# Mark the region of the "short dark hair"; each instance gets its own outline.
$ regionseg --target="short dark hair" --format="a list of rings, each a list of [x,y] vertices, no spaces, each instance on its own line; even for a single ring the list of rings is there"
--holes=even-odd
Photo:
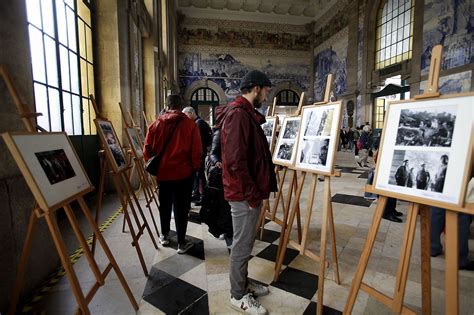
[[[167,104],[168,109],[173,110],[181,110],[183,105],[183,100],[181,95],[177,94],[172,94],[167,97]]]

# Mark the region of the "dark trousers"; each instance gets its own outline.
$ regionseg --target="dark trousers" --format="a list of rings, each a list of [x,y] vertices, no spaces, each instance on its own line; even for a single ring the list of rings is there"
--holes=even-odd
[[[205,165],[202,161],[200,169],[194,177],[194,179],[192,191],[192,195],[194,198],[198,198],[202,199],[201,195],[205,188],[207,184],[205,173]],[[206,157],[203,157],[203,162],[205,158]]]
[[[431,225],[430,230],[431,252],[433,254],[441,254],[443,249],[440,239],[440,236],[444,229],[445,223],[445,209],[435,207],[431,207],[430,214],[430,221]],[[458,215],[459,241],[459,266],[462,267],[466,266],[469,262],[468,256],[469,252],[468,244],[469,234],[469,230],[472,218],[471,214],[459,213]]]
[[[393,215],[395,210],[396,210],[397,200],[398,199],[391,198],[387,198],[386,206],[385,207],[384,211],[384,215],[387,216]]]
[[[170,230],[171,212],[173,209],[177,234],[178,236],[178,244],[184,244],[188,220],[188,216],[191,204],[191,196],[193,181],[193,175],[185,179],[173,181],[159,181],[159,196],[160,208],[159,206],[162,235],[169,235]]]
[[[358,156],[359,150],[357,146],[357,141],[354,141],[355,155]]]

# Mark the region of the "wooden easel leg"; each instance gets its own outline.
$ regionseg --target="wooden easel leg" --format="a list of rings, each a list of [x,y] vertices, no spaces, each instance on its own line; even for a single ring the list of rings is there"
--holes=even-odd
[[[128,213],[126,197],[121,189],[119,181],[116,176],[118,175],[113,175],[113,181],[116,188],[117,193],[119,194],[119,198],[121,202],[125,219],[129,227],[130,232],[132,239],[132,244],[135,248],[140,262],[145,275],[148,276],[148,272],[139,243],[139,239],[135,233],[132,222]]]
[[[278,281],[286,251],[288,245],[292,227],[295,217],[297,210],[298,205],[298,201],[300,198],[306,174],[306,172],[302,172],[301,182],[297,190],[296,194],[293,208],[292,208],[288,223],[285,230],[282,227],[282,232],[280,236],[282,238],[283,236],[283,241],[281,244],[281,249],[279,249],[279,253],[277,259],[275,270],[274,281]]]
[[[269,210],[270,206],[269,199],[267,199],[263,201],[263,205],[258,221],[256,229],[257,230],[257,234],[259,234],[259,237],[260,241],[263,237],[263,234],[265,222],[266,212]]]
[[[445,251],[446,268],[445,275],[445,314],[455,315],[459,314],[459,282],[458,275],[459,253],[458,240],[459,236],[458,219],[458,212],[446,210],[446,219],[445,244],[446,242]]]
[[[420,205],[420,224],[421,232],[420,230],[421,244],[421,267],[422,289],[422,314],[425,315],[431,314],[431,271],[430,248],[430,210],[428,206]]]
[[[359,292],[363,277],[365,273],[370,256],[372,250],[382,217],[386,203],[387,197],[383,196],[379,196],[376,208],[375,210],[371,227],[369,230],[368,235],[359,262],[357,270],[352,281],[352,284],[344,310],[342,314],[351,314],[353,309],[358,292]]]
[[[338,263],[336,241],[334,222],[332,202],[331,198],[332,196],[330,188],[330,184],[329,187],[329,195],[328,193],[329,199],[327,200],[328,206],[328,219],[330,238],[331,246],[331,250],[333,270],[334,281],[339,285],[340,285],[340,279],[338,265]],[[326,177],[325,179],[326,181],[330,181],[330,177]]]
[[[126,186],[125,192],[128,189],[127,195],[131,194],[133,199],[134,199],[135,203],[142,218],[145,228],[149,234],[150,237],[155,248],[157,250],[158,246],[155,239],[149,226],[146,218],[140,205],[139,201],[136,196],[130,183],[123,175],[121,180],[125,182],[125,188]],[[133,205],[131,201],[130,200],[130,204],[133,208]]]
[[[300,250],[300,255],[304,255],[306,250],[308,234],[309,234],[309,228],[313,209],[315,193],[316,192],[317,180],[317,176],[316,174],[312,174],[312,178],[310,190],[310,194],[308,198],[307,205],[307,210],[304,229],[303,230],[302,239],[298,241],[301,245]],[[322,221],[322,225],[324,225],[324,221]],[[299,201],[295,199],[295,202]],[[298,210],[297,214],[297,216],[299,212]]]
[[[320,256],[319,277],[318,281],[317,304],[317,315],[322,315],[323,308],[324,286],[325,277],[326,257],[326,237],[327,233],[328,217],[330,197],[330,181],[328,177],[325,177],[324,185],[323,200],[323,205],[321,225]],[[314,173],[313,175],[316,181],[318,176]]]
[[[78,225],[77,220],[69,204],[63,207],[70,223],[77,238],[82,248],[90,266],[95,276],[97,281],[100,285],[104,285],[104,280],[97,264],[88,246],[87,242]]]
[[[298,242],[301,243],[302,239],[302,238],[301,219],[300,214],[301,213],[299,204],[299,200],[298,198],[297,205],[297,214],[296,212],[297,218],[297,226],[298,238]],[[298,181],[297,176],[297,172],[295,169],[295,175],[294,179],[295,183],[294,189],[295,195],[298,188]]]
[[[158,205],[152,190],[151,189],[148,184],[146,178],[146,174],[144,174],[145,171],[143,170],[141,165],[137,165],[138,161],[136,163],[139,176],[141,180],[141,185],[143,189],[143,191],[147,201],[147,207],[149,211],[152,222],[156,231],[158,238],[160,235],[153,213],[151,207],[152,200],[154,200],[158,210]]]
[[[78,200],[82,210],[89,224],[96,234],[97,232],[99,242],[113,267],[114,271],[116,272],[117,276],[133,307],[136,312],[138,309],[138,305],[119,267],[105,240],[99,230],[97,226],[93,220],[90,214],[84,199],[81,196]]]
[[[399,264],[396,279],[394,299],[391,308],[394,312],[399,313],[401,312],[403,307],[403,303],[407,280],[411,256],[414,238],[416,227],[418,211],[419,207],[418,204],[410,203],[409,205],[406,225],[405,230],[404,240],[403,240]]]
[[[77,302],[80,309],[83,314],[90,314],[86,301],[75,273],[71,263],[69,259],[66,247],[62,238],[58,227],[55,218],[52,218],[50,213],[46,213],[45,216],[46,221],[50,230],[51,235],[56,248],[60,259],[65,270],[67,276],[71,284],[72,290]],[[100,232],[96,237],[100,237]]]
[[[276,213],[278,209],[280,202],[280,200],[282,204],[284,204],[283,195],[283,187],[287,172],[288,168],[285,167],[283,170],[283,173],[281,178],[279,184],[277,195],[275,201],[275,202],[273,205],[271,214],[271,218],[270,218],[272,221],[275,220]]]
[[[284,246],[284,238],[288,224],[288,219],[290,211],[292,190],[294,189],[294,180],[296,171],[292,170],[292,175],[289,183],[288,194],[288,195],[286,199],[286,203],[282,204],[283,206],[283,219],[281,225],[280,236],[278,248],[277,250],[276,261],[278,261]],[[275,268],[277,268],[277,264],[275,264]]]
[[[15,281],[15,285],[13,290],[7,315],[11,315],[15,314],[16,307],[18,303],[19,298],[25,273],[32,242],[34,233],[38,222],[38,219],[36,215],[34,210],[37,205],[35,201],[33,210],[31,212],[28,224],[27,231],[18,267]]]
[[[100,209],[101,209],[103,197],[105,180],[106,172],[107,167],[106,160],[103,155],[100,155],[100,170],[101,170],[99,182],[99,187],[97,197],[97,199],[95,217],[95,221],[98,226],[99,223]],[[94,232],[93,236],[91,250],[94,256],[95,253],[96,241],[96,235]]]

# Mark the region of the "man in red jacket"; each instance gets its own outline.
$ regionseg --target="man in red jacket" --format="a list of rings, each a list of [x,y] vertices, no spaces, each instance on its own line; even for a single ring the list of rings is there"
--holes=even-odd
[[[178,254],[183,254],[194,245],[192,241],[185,239],[189,212],[191,204],[191,193],[195,173],[200,169],[202,148],[199,130],[194,122],[181,112],[182,104],[182,99],[180,95],[170,95],[167,99],[167,109],[148,129],[143,151],[146,161],[155,155],[161,155],[157,176],[159,191],[161,231],[160,241],[163,246],[169,245],[169,236],[171,216],[171,212],[173,208],[178,240]]]
[[[243,79],[241,85],[242,95],[223,109],[218,118],[221,132],[222,159],[224,196],[231,206],[232,219],[234,233],[230,261],[231,306],[239,311],[254,314],[267,314],[266,310],[255,298],[269,293],[268,288],[248,279],[248,264],[255,239],[257,222],[261,212],[263,200],[268,198],[270,191],[276,191],[276,181],[271,156],[266,138],[260,125],[265,122],[265,117],[255,109],[262,107],[272,84],[265,74],[259,71],[251,71]]]

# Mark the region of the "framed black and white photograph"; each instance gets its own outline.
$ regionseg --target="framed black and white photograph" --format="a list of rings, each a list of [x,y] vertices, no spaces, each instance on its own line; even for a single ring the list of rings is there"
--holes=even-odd
[[[273,155],[273,162],[278,165],[290,166],[294,164],[293,163],[296,151],[296,144],[298,136],[299,129],[301,121],[301,117],[285,117],[282,123],[280,131],[276,145]]]
[[[121,170],[127,166],[125,156],[119,140],[112,124],[110,121],[103,119],[95,119],[99,136],[104,146],[105,151],[111,162],[113,170],[116,172]]]
[[[2,136],[40,207],[45,211],[52,211],[62,206],[65,201],[75,196],[78,196],[92,190],[93,188],[73,147],[69,139],[65,133],[5,133]]]
[[[389,103],[381,144],[375,179],[375,189],[395,193],[397,198],[410,201],[428,204],[432,202],[461,205],[467,181],[467,174],[470,174],[473,137],[474,108],[474,96],[446,96],[435,99],[415,101],[411,100]]]
[[[145,135],[144,135],[142,130],[141,127],[134,127],[138,135],[140,142],[141,140],[142,147],[143,147],[145,139]]]
[[[275,142],[276,130],[278,122],[278,118],[276,117],[266,117],[266,122],[263,124],[261,126],[263,130],[269,146],[271,152],[273,152],[274,144]]]
[[[318,173],[319,174],[333,174],[336,148],[339,135],[340,125],[341,120],[342,106],[342,102],[335,102],[326,104],[307,107],[303,107],[301,126],[297,143],[295,167],[300,170]]]
[[[134,128],[125,128],[126,133],[127,137],[128,140],[132,150],[135,157],[139,159],[143,157],[142,147],[140,139],[136,129]]]

